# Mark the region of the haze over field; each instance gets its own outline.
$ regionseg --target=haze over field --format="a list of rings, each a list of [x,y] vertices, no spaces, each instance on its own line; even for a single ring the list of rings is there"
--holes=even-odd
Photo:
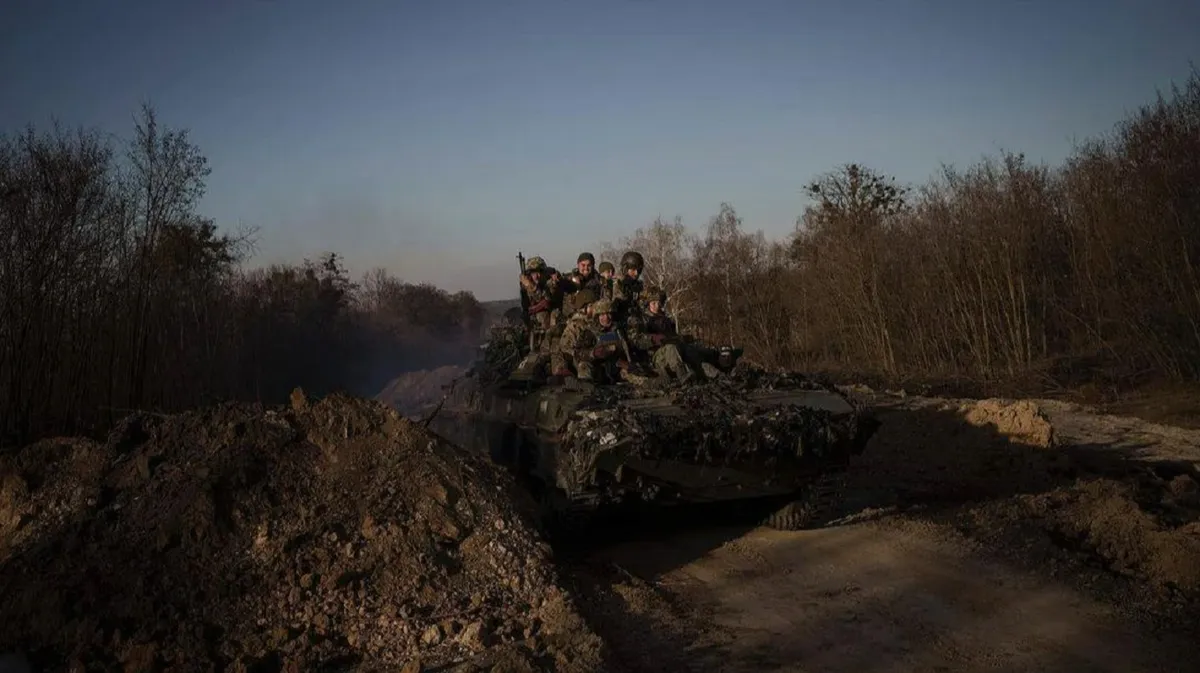
[[[965,165],[1003,149],[1025,151],[1031,160],[1058,163],[1076,140],[1100,133],[1172,82],[1187,78],[1200,6],[1176,2],[939,3],[915,2],[810,4],[769,0],[729,3],[669,1],[355,2],[87,3],[16,0],[0,16],[0,129],[60,121],[128,134],[131,115],[143,101],[153,102],[165,124],[189,130],[213,167],[201,210],[222,226],[259,228],[258,262],[290,261],[336,249],[355,273],[383,265],[405,280],[473,291],[481,301],[510,297],[516,248],[568,266],[579,248],[618,238],[661,214],[700,227],[724,200],[736,204],[748,227],[775,237],[788,233],[805,203],[799,187],[813,176],[845,161],[860,161],[907,182],[921,182],[943,162]]]

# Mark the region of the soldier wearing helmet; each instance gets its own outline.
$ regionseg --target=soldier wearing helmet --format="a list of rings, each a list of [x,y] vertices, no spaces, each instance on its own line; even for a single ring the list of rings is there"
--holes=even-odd
[[[600,293],[593,287],[586,287],[564,298],[564,307],[565,323],[561,337],[557,341],[555,348],[555,356],[551,363],[551,375],[558,378],[570,376],[574,355],[572,349],[568,347],[570,342],[568,335],[574,331],[586,330],[592,320],[591,306],[600,299]]]
[[[685,356],[687,349],[685,345],[676,342],[678,335],[675,321],[663,311],[667,296],[660,288],[651,286],[644,291],[642,298],[646,305],[642,313],[629,316],[629,338],[634,347],[650,354],[653,367],[660,376],[686,382],[695,378],[695,372],[687,363]]]
[[[612,262],[604,261],[599,264],[598,269],[602,285],[602,296],[609,299],[613,299],[613,293],[615,268]]]
[[[614,362],[621,357],[621,336],[617,330],[613,314],[613,304],[610,300],[601,298],[589,304],[591,317],[582,319],[578,318],[571,320],[567,326],[560,343],[560,349],[574,364],[577,378],[584,381],[594,381],[607,364]]]
[[[635,251],[628,251],[622,257],[619,264],[619,274],[614,281],[613,297],[619,318],[623,323],[630,315],[640,312],[640,296],[643,290],[643,284],[641,277],[644,266],[644,261],[642,255]]]
[[[568,285],[567,281],[555,267],[547,266],[544,272],[547,279],[546,284],[551,304],[551,327],[559,329],[552,329],[556,337],[561,334],[561,328],[563,317],[563,305],[564,291]]]
[[[544,259],[539,256],[533,256],[528,259],[520,279],[523,298],[522,304],[527,307],[530,328],[529,341],[529,353],[516,368],[513,378],[530,378],[554,356],[553,339],[553,331],[557,324],[558,294],[554,277],[555,271],[546,265]]]
[[[525,268],[521,274],[519,281],[530,316],[537,316],[543,313],[548,313],[550,306],[550,288],[548,287],[547,266],[543,258],[539,256],[532,256],[526,261]],[[534,319],[535,323],[546,318]]]
[[[585,286],[564,300],[564,313],[567,321],[575,318],[579,316],[587,317],[591,315],[589,311],[590,305],[602,298],[599,288],[592,286]]]
[[[666,313],[667,293],[657,286],[651,286],[643,292],[641,298],[644,304],[644,312],[643,316],[647,331],[656,334],[674,335],[678,333],[675,320]]]

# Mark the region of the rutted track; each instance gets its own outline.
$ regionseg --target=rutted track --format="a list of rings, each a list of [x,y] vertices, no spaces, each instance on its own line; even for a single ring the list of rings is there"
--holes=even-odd
[[[710,529],[615,545],[597,551],[575,571],[591,620],[631,671],[841,671],[865,673],[900,671],[1185,671],[1193,662],[1190,642],[1181,637],[1161,638],[1130,622],[1108,604],[1049,580],[985,560],[972,544],[937,527],[910,521],[859,524],[793,533],[766,530]]]

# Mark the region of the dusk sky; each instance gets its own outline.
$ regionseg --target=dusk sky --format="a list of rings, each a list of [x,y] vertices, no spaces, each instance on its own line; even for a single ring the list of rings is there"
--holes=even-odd
[[[859,161],[907,182],[923,182],[944,162],[964,166],[1005,149],[1023,151],[1034,160],[1058,163],[1076,141],[1104,132],[1173,81],[1183,84],[1199,51],[1200,3],[1178,1],[854,1],[514,0],[425,2],[300,0],[107,1],[5,0],[0,7],[0,132],[59,120],[129,136],[140,103],[153,102],[164,125],[188,128],[213,168],[202,210],[225,226],[255,225],[260,229],[259,263],[297,259],[331,249],[345,255],[354,275],[384,265],[405,280],[474,291],[483,301],[514,296],[517,249],[567,269],[581,250],[629,233],[657,217],[679,215],[698,230],[725,200],[736,206],[748,229],[785,237],[806,203],[799,190],[806,181],[845,162]]]

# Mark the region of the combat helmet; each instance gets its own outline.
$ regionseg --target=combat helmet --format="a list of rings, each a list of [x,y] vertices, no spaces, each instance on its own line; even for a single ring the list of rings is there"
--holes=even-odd
[[[525,268],[527,272],[544,272],[546,269],[546,264],[544,259],[539,256],[534,256],[529,258],[526,262]]]
[[[584,287],[570,295],[571,308],[575,311],[581,311],[601,298],[595,289],[591,287]]]
[[[667,295],[662,289],[656,286],[650,286],[641,293],[641,301],[648,305],[652,301],[657,301],[661,304],[665,304],[667,300]]]
[[[622,257],[620,261],[620,266],[622,271],[626,271],[631,268],[635,269],[640,273],[644,267],[644,261],[642,255],[635,251],[627,251]]]
[[[591,303],[591,311],[593,315],[598,316],[606,313],[611,314],[613,311],[613,304],[611,300],[605,298],[601,298]]]
[[[612,262],[607,261],[603,261],[598,265],[597,269],[598,273],[603,273],[607,271],[615,273],[615,267]]]

